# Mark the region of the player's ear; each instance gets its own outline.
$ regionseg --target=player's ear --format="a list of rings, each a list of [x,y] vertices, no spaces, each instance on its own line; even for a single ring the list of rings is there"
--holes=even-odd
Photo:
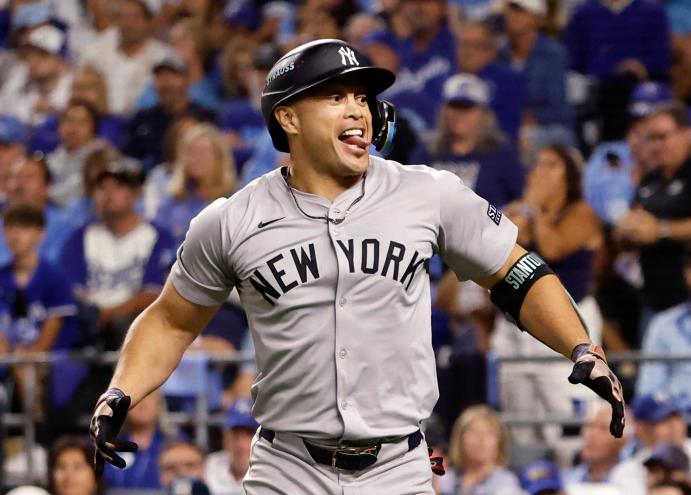
[[[274,111],[274,115],[279,124],[287,135],[298,133],[299,125],[297,115],[294,109],[289,106],[278,106]]]

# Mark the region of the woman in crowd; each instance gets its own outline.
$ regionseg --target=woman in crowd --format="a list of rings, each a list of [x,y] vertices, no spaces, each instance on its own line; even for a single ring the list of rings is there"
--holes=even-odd
[[[597,304],[591,294],[594,254],[601,248],[603,239],[600,222],[596,214],[583,198],[581,187],[582,160],[577,150],[561,145],[550,145],[540,149],[522,199],[507,206],[505,212],[519,227],[518,242],[538,254],[550,264],[579,308],[581,317],[595,343],[601,342],[602,320]],[[567,379],[571,367],[568,361],[538,366],[531,363],[503,364],[500,370],[502,406],[505,410],[522,415],[577,415],[583,410],[581,402],[592,398],[581,389],[568,384]],[[557,355],[539,342],[532,343],[527,333],[521,332],[501,315],[495,322],[492,346],[499,356],[531,356]],[[513,430],[515,441],[528,443],[538,441],[556,442],[561,433],[561,428],[545,427],[536,429],[522,427]]]
[[[93,449],[90,444],[78,437],[61,437],[54,442],[49,457],[49,470],[50,474],[49,491],[52,495],[101,495],[104,491],[103,478],[96,476],[93,461]]]
[[[477,405],[466,409],[455,422],[451,435],[449,451],[450,463],[450,472],[439,480],[441,495],[517,495],[522,494],[517,476],[507,470],[509,442],[508,435],[497,413],[486,405]]]
[[[71,89],[71,99],[88,102],[95,109],[98,117],[98,125],[95,133],[100,137],[108,141],[115,146],[122,146],[121,133],[124,122],[122,117],[110,113],[108,106],[108,96],[106,83],[103,75],[99,70],[87,65],[76,68]],[[59,115],[55,114],[51,116],[42,124],[36,128],[31,139],[30,149],[46,153],[52,151],[60,145],[59,122]]]
[[[525,180],[523,168],[519,160],[518,154],[506,136],[498,128],[494,114],[489,106],[491,99],[490,90],[486,83],[472,74],[460,74],[451,77],[445,82],[443,92],[443,105],[440,112],[439,123],[432,146],[413,155],[410,163],[424,163],[434,168],[447,170],[456,174],[470,188],[496,206],[501,207],[519,198],[522,192]]]
[[[236,185],[235,166],[222,136],[215,127],[208,124],[198,124],[188,130],[184,135],[180,143],[169,190],[170,197],[163,200],[159,207],[156,219],[158,224],[167,229],[178,243],[182,242],[191,220],[206,206],[219,197],[228,196],[234,192]]]

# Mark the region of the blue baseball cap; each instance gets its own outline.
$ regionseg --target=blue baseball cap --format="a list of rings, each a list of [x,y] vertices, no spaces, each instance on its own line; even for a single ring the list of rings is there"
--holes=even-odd
[[[676,400],[667,394],[662,392],[657,392],[636,397],[631,404],[631,408],[635,418],[640,421],[655,423],[663,420],[673,414],[681,413],[682,409],[681,404]]]
[[[660,466],[664,469],[670,471],[676,470],[689,471],[689,459],[688,457],[682,448],[675,445],[665,443],[655,447],[648,458],[643,463],[644,467]]]
[[[558,491],[563,489],[563,485],[558,467],[554,463],[544,460],[539,460],[529,464],[522,472],[520,478],[523,488],[531,495],[536,495],[543,491],[547,490]]]
[[[230,406],[226,414],[224,422],[224,428],[228,429],[239,428],[246,428],[251,430],[255,430],[260,426],[253,417],[251,413],[252,407],[252,400],[245,398],[241,398],[234,401]]]
[[[0,142],[11,144],[25,143],[27,138],[26,130],[21,122],[14,117],[0,115]]]
[[[472,74],[462,73],[449,77],[444,83],[442,95],[445,103],[462,103],[485,106],[489,104],[490,100],[490,90],[488,85],[482,79]]]
[[[674,100],[674,96],[668,86],[657,82],[647,81],[638,84],[634,89],[630,99],[629,110],[630,115],[635,118],[642,118],[649,114],[658,106],[662,104],[668,103]]]
[[[47,6],[40,2],[35,2],[22,5],[16,9],[12,15],[11,22],[11,29],[15,30],[34,27],[47,22],[52,18],[51,13]]]

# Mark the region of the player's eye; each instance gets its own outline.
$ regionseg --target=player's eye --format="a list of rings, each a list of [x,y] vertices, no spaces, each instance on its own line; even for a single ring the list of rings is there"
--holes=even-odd
[[[342,95],[338,94],[333,94],[328,97],[328,99],[331,101],[335,103],[337,103],[341,102],[343,98]]]
[[[367,95],[357,95],[356,97],[356,101],[361,105],[366,105],[367,103]]]

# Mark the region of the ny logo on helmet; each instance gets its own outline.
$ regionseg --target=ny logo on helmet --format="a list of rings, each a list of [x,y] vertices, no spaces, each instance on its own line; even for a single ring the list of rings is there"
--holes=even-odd
[[[355,53],[351,48],[342,46],[338,52],[341,56],[342,65],[360,65],[356,58]]]

